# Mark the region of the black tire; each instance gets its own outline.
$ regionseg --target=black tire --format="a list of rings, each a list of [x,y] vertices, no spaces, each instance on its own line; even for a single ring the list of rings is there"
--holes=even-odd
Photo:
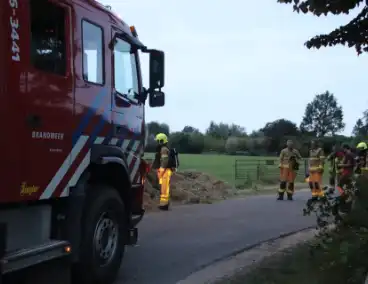
[[[98,284],[103,283],[109,284],[114,282],[118,274],[123,257],[125,249],[127,230],[126,214],[124,204],[116,190],[108,186],[102,185],[97,186],[93,186],[88,189],[88,195],[83,213],[83,218],[79,259],[75,272],[78,283]],[[100,256],[96,248],[96,235],[97,227],[102,215],[107,216],[106,221],[109,217],[118,228],[113,232],[118,232],[118,236],[115,238],[116,242],[114,251],[109,259],[108,263],[102,263]]]

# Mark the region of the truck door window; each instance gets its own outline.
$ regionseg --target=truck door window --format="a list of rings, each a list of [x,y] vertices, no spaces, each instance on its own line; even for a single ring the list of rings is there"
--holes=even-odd
[[[132,53],[131,50],[132,49],[130,44],[118,38],[114,50],[114,82],[115,90],[119,93],[135,101],[135,96],[138,92],[138,81],[137,72],[136,57],[135,53]]]
[[[65,21],[66,13],[65,9],[46,0],[30,0],[31,36],[31,64],[36,68],[43,71],[65,76],[66,70],[66,48],[65,25]]]
[[[83,19],[82,25],[83,35],[83,79],[88,82],[96,84],[103,85],[104,83],[104,74],[103,41],[103,30],[101,27],[91,23]]]

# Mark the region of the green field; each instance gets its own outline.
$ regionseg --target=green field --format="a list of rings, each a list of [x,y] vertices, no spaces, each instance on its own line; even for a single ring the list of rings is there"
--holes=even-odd
[[[207,154],[179,154],[180,166],[179,170],[192,170],[204,172],[217,177],[234,185],[240,185],[244,184],[248,185],[253,183],[272,184],[278,183],[279,178],[278,157],[260,157],[238,156]],[[297,178],[297,182],[303,182],[305,174],[305,168],[302,164]],[[144,157],[153,159],[154,155],[151,153],[147,153]]]

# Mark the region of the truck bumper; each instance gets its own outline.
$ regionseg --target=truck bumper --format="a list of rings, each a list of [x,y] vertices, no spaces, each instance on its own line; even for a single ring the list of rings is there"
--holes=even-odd
[[[51,240],[45,243],[32,247],[25,248],[12,251],[7,251],[7,225],[4,223],[0,223],[0,284],[3,282],[3,276],[7,274],[43,263],[47,263],[51,260],[57,259],[61,259],[67,263],[69,263],[69,257],[71,250],[70,244],[66,241],[56,240]]]
[[[70,254],[70,247],[68,242],[64,241],[60,241],[52,240],[47,243],[37,246],[23,249],[12,252],[6,253],[1,259],[1,273],[2,275],[23,269],[46,262],[56,259],[67,258]]]

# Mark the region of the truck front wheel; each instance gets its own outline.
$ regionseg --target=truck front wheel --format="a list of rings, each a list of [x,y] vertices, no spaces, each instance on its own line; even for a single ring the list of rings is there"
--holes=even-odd
[[[124,253],[126,233],[127,228],[124,204],[116,190],[108,186],[101,185],[91,187],[88,191],[88,195],[83,214],[82,233],[79,261],[76,272],[78,280],[83,283],[112,283],[117,276]]]

